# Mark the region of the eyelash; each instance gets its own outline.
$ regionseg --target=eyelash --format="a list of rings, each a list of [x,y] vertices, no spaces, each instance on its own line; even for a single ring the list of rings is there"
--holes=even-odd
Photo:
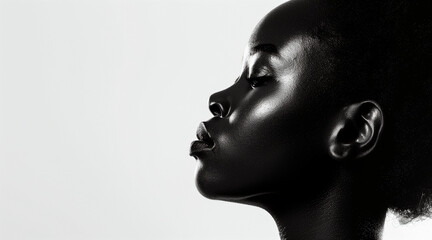
[[[272,76],[262,76],[258,77],[252,77],[246,78],[246,79],[253,89],[254,88],[261,86],[265,84],[269,81],[272,80]]]

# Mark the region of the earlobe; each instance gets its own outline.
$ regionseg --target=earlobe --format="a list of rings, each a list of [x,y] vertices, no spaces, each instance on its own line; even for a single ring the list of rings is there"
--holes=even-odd
[[[329,153],[333,158],[341,160],[346,159],[359,158],[367,155],[374,149],[379,139],[384,122],[382,110],[376,102],[372,101],[366,101],[354,104],[353,104],[346,107],[342,110],[339,119],[333,127],[328,144],[329,149]]]

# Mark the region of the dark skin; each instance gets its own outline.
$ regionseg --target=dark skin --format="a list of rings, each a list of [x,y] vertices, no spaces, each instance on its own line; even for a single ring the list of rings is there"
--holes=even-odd
[[[211,96],[209,101],[210,109],[214,117],[203,123],[198,134],[199,141],[194,142],[190,154],[197,159],[196,184],[199,191],[208,198],[242,203],[261,207],[270,213],[276,222],[282,239],[379,239],[385,219],[387,208],[379,194],[363,181],[364,175],[357,174],[356,165],[373,159],[372,153],[379,140],[384,121],[383,113],[378,103],[371,99],[359,101],[339,101],[333,96],[338,96],[342,99],[350,99],[341,92],[334,92],[335,80],[322,77],[328,73],[320,66],[328,55],[320,42],[311,36],[308,30],[315,26],[324,13],[304,1],[294,0],[280,6],[271,12],[261,21],[252,34],[244,55],[241,74],[232,86]]]

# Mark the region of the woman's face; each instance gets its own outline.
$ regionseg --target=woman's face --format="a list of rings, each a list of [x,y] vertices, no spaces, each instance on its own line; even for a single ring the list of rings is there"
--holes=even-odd
[[[325,171],[327,152],[326,146],[328,134],[328,125],[334,112],[330,110],[324,94],[328,80],[322,77],[324,73],[320,69],[320,58],[324,58],[319,42],[306,34],[304,30],[314,23],[303,16],[311,14],[308,8],[293,1],[278,7],[263,19],[254,31],[244,54],[241,74],[229,88],[213,94],[209,100],[210,110],[215,116],[202,124],[198,134],[200,139],[211,143],[196,142],[192,144],[191,154],[197,158],[196,183],[199,190],[206,197],[240,202],[254,196],[270,193],[289,192],[295,194],[297,188],[316,181],[324,181],[316,177],[316,173],[326,176]],[[204,126],[207,130],[211,141],[203,137]]]

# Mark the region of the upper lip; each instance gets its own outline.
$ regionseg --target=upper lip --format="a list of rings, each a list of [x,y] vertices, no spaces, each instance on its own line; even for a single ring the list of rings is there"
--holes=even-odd
[[[209,133],[206,128],[205,124],[202,122],[201,122],[198,127],[197,130],[196,135],[198,139],[199,140],[204,142],[208,144],[208,145],[212,147],[214,146],[214,142],[211,137]]]

